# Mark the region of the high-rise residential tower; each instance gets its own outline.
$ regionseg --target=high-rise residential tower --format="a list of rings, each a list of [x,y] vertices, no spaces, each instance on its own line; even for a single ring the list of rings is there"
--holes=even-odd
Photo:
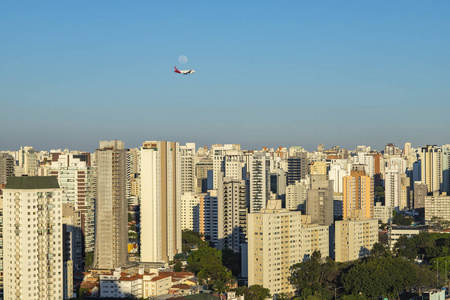
[[[308,169],[307,154],[306,152],[295,152],[294,155],[289,157],[288,160],[287,184],[288,185],[294,184],[295,182],[305,178],[308,173]]]
[[[99,269],[113,269],[127,264],[127,246],[128,242],[127,221],[127,216],[128,208],[126,196],[126,155],[123,141],[100,141],[100,147],[95,151],[96,159],[96,194],[95,239],[95,243],[94,266]]]
[[[2,184],[6,184],[8,176],[9,177],[14,176],[14,157],[6,153],[0,153],[0,185]]]
[[[81,266],[78,262],[83,259],[85,254],[94,251],[94,229],[95,177],[94,171],[90,164],[91,161],[89,153],[77,154],[66,152],[51,152],[51,162],[49,174],[58,178],[58,182],[62,190],[62,203],[71,204],[75,210],[76,214],[80,214],[80,225],[83,235],[82,247],[79,249],[80,255],[74,255],[79,258],[74,260],[74,266],[76,271],[81,271]]]
[[[161,141],[145,141],[141,150],[141,261],[146,262],[169,262],[178,253],[182,252],[181,238],[181,164],[179,144],[175,142]]]
[[[400,172],[396,167],[391,167],[385,170],[385,205],[388,206],[397,211],[404,209],[401,204],[401,181]]]
[[[4,240],[9,242],[4,243],[4,299],[43,299],[50,300],[63,298],[63,292],[62,229],[61,217],[62,213],[61,190],[55,177],[10,177],[4,190]]]
[[[247,217],[246,200],[246,185],[245,180],[238,180],[231,178],[223,178],[222,190],[219,193],[219,203],[224,207],[219,211],[223,211],[223,215],[218,217],[223,219],[223,227],[218,229],[223,231],[223,238],[224,240],[223,247],[234,251],[235,253],[240,252],[240,245],[245,242]]]
[[[311,223],[317,223],[320,225],[324,225],[329,226],[333,223],[334,219],[333,214],[333,182],[328,180],[327,175],[310,175],[310,185],[307,191],[306,213],[311,216]]]
[[[254,153],[250,160],[250,196],[250,213],[255,213],[266,206],[266,202],[270,199],[270,175],[269,160],[266,156],[266,153],[261,151]]]
[[[351,215],[358,212],[356,211],[361,211],[360,216],[364,218],[373,218],[374,194],[374,182],[372,177],[367,176],[365,172],[361,168],[358,170],[352,170],[350,176],[344,177],[344,186],[343,201],[343,219],[345,220],[353,216]]]
[[[448,165],[444,167],[444,156],[443,152],[448,150],[445,148],[438,147],[434,145],[428,145],[422,148],[420,153],[421,167],[421,181],[427,185],[428,193],[431,193],[437,191],[444,191],[443,182],[444,182],[443,177],[445,169],[449,172]]]
[[[195,193],[197,184],[195,173],[195,166],[196,168],[195,159],[195,143],[188,143],[183,146],[179,146],[181,154],[180,156],[181,166],[181,194],[188,193]]]

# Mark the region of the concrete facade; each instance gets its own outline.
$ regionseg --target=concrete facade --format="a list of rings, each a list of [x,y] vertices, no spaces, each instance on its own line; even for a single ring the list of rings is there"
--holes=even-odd
[[[62,214],[61,191],[55,177],[10,177],[4,193],[4,240],[8,241],[4,246],[4,299],[63,299],[63,281],[62,242],[62,225],[61,220]]]
[[[146,262],[169,262],[178,253],[182,252],[181,237],[181,160],[179,144],[175,142],[159,141],[145,141],[141,150],[141,217],[141,257],[141,261]]]
[[[97,197],[96,201],[95,232],[96,232],[95,239],[94,266],[99,269],[113,269],[124,265],[128,262],[127,255],[128,234],[127,227],[127,220],[128,205],[126,197],[126,156],[123,141],[100,141],[100,147],[95,151],[96,159],[96,193]]]

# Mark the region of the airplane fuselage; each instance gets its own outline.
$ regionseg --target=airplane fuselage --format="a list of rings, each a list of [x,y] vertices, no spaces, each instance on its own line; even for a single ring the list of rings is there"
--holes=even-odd
[[[190,74],[195,73],[195,70],[179,70],[175,67],[174,66],[175,70],[174,72],[177,73],[181,74],[186,75]]]

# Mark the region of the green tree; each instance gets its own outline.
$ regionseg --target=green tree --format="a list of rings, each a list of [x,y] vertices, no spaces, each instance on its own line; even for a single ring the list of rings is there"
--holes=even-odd
[[[249,288],[245,286],[236,289],[237,296],[244,295],[245,299],[258,300],[264,300],[271,297],[270,292],[270,290],[260,285],[253,285]]]
[[[182,249],[183,253],[187,253],[191,252],[191,248],[199,245],[203,243],[204,243],[201,238],[200,234],[194,231],[185,229],[187,230],[183,230],[182,235]]]
[[[275,296],[275,300],[290,300],[291,298],[285,293],[282,293],[274,295]]]
[[[208,246],[208,243],[204,242],[199,245],[198,250],[191,252],[187,259],[187,269],[190,271],[195,273],[200,283],[205,284],[212,289],[216,281],[224,280],[228,282],[232,277],[232,273],[227,268],[222,265],[222,256],[221,251],[214,248]]]
[[[376,258],[380,257],[389,256],[388,248],[382,244],[377,242],[377,243],[374,244],[371,250],[371,257],[375,257]]]
[[[399,292],[403,291],[412,287],[417,280],[417,274],[412,262],[406,261],[400,258],[386,257],[380,257],[354,265],[349,271],[342,276],[342,281],[345,291],[349,294],[357,295],[361,293],[364,296],[370,299],[375,299],[380,296],[389,297],[393,297],[398,296]]]
[[[430,269],[427,265],[423,264],[414,264],[414,268],[416,269],[417,278],[414,284],[414,285],[419,293],[419,295],[421,295],[422,289],[422,287],[429,288],[434,287],[436,283],[436,273],[430,270]]]
[[[332,297],[332,293],[327,287],[335,281],[337,274],[337,270],[335,262],[331,259],[327,257],[324,262],[319,251],[315,251],[307,261],[293,265],[290,269],[291,275],[289,278],[290,284],[294,286],[296,293],[301,299],[305,299],[309,296],[317,296],[323,299],[329,299]]]
[[[393,224],[395,224],[401,226],[409,226],[412,224],[413,220],[413,218],[411,217],[396,213],[393,218],[392,220]]]
[[[181,272],[182,270],[182,263],[178,261],[179,262],[176,262],[173,268],[175,272]]]
[[[394,250],[400,258],[401,257],[402,257],[412,261],[413,260],[418,256],[418,252],[416,248],[416,244],[414,243],[414,239],[410,238],[406,236],[400,236],[400,237],[397,241],[394,246]]]
[[[364,296],[360,294],[353,295],[353,294],[351,295],[345,295],[340,298],[342,300],[367,300],[369,299]]]
[[[94,252],[87,252],[84,260],[85,264],[85,267],[91,267],[93,266]]]

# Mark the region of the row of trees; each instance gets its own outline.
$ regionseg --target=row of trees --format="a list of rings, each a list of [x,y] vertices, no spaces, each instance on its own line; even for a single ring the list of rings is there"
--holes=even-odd
[[[337,292],[344,295],[339,299],[377,299],[381,296],[390,298],[398,297],[401,292],[420,291],[421,287],[432,287],[436,282],[432,282],[433,274],[428,265],[419,265],[400,257],[395,257],[382,245],[377,243],[372,250],[372,255],[363,260],[358,260],[346,263],[337,263],[328,257],[323,260],[319,252],[314,252],[308,261],[296,264],[291,267],[290,282],[296,290],[296,299],[303,300],[326,299],[334,299]]]
[[[364,259],[346,263],[336,263],[330,257],[322,258],[320,252],[316,251],[311,256],[310,260],[293,265],[291,269],[290,283],[295,287],[297,300],[335,299],[335,294],[340,294],[340,299],[349,300],[376,299],[381,296],[390,298],[397,297],[402,293],[411,292],[420,292],[423,287],[427,288],[442,284],[448,277],[450,269],[450,234],[423,233],[410,238],[401,237],[395,246],[393,254],[381,243],[376,243],[371,251],[372,255]],[[222,251],[213,248],[196,233],[183,232],[183,248],[190,252],[187,260],[188,264],[187,269],[195,273],[200,282],[219,293],[229,290],[231,283],[235,281],[234,276],[238,275],[240,262],[232,252]],[[238,294],[243,294],[250,299],[264,299],[269,296],[269,291],[261,286],[256,286],[249,287],[241,287],[237,289]],[[417,257],[422,257],[425,263],[421,264],[413,263]],[[277,299],[290,299],[285,295],[278,295]],[[235,270],[230,271],[230,266],[234,266]]]

